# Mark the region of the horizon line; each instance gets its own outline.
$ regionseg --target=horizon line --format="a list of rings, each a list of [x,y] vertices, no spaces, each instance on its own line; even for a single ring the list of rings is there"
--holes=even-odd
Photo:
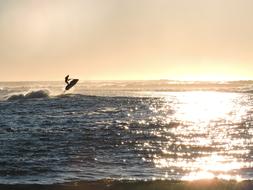
[[[96,82],[100,82],[105,81],[103,82],[118,81],[125,81],[129,82],[138,81],[171,81],[188,82],[228,82],[245,81],[253,81],[253,79],[238,79],[230,80],[232,79],[224,80],[192,80],[174,79],[127,79],[104,79],[106,80],[98,79],[78,79],[82,82],[86,82],[85,81],[89,82],[93,81]],[[7,81],[3,80],[5,81],[0,81],[0,83],[4,83],[21,82],[60,82],[65,80],[18,80],[9,80],[11,81],[5,80]]]

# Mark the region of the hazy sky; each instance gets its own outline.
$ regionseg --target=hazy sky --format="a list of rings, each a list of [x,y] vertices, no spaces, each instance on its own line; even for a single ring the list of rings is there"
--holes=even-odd
[[[247,0],[0,0],[0,80],[8,81],[13,80],[62,80],[65,74],[69,74],[74,77],[86,80],[117,79],[223,79],[253,79],[253,0]]]

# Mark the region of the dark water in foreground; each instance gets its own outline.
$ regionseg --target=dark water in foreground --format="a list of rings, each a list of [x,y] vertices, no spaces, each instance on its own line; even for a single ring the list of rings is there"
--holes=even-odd
[[[163,190],[252,190],[253,186],[252,181],[245,181],[239,182],[233,181],[229,181],[213,179],[213,180],[184,181],[165,180],[145,181],[136,181],[114,180],[110,180],[88,181],[82,181],[69,183],[53,184],[50,185],[46,184],[0,184],[0,189],[3,190],[35,190],[33,189],[40,190],[82,190],[86,189],[95,190],[130,190],[128,189],[135,190],[152,190],[156,189]]]
[[[69,94],[59,93],[59,84],[49,83],[36,83],[32,84],[28,83],[7,84],[3,83],[0,92],[1,99],[0,104],[0,184],[29,183],[49,184],[85,180],[113,179],[142,180],[167,179],[186,180],[219,178],[224,179],[253,179],[253,94],[249,91],[245,92],[219,91],[170,91],[163,92],[131,90],[107,91],[90,89],[73,91]]]

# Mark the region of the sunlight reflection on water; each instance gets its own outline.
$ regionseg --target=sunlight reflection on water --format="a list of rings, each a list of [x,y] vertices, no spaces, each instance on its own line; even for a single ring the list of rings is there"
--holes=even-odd
[[[17,101],[0,101],[0,138],[2,142],[0,150],[0,169],[0,183],[35,183],[50,183],[71,181],[76,179],[81,180],[120,179],[141,180],[164,179],[176,179],[191,180],[216,178],[241,180],[242,179],[253,179],[253,100],[253,93],[197,92],[153,92],[152,96],[129,96],[124,97],[106,96],[89,96],[78,94],[74,94],[36,99]]]
[[[176,136],[175,145],[174,149],[168,148],[169,146],[163,148],[160,156],[154,157],[153,162],[157,168],[165,168],[169,169],[174,168],[177,170],[182,169],[184,174],[181,179],[186,180],[207,179],[214,178],[242,180],[239,170],[245,168],[252,168],[253,163],[242,158],[242,155],[248,155],[250,151],[248,145],[252,142],[252,138],[248,136],[249,132],[243,127],[242,118],[246,116],[250,108],[244,105],[248,101],[242,99],[243,95],[236,93],[206,92],[184,92],[174,97],[170,94],[165,96],[164,112],[167,108],[166,101],[170,104],[174,101],[174,114],[168,116],[164,119],[168,122],[175,121],[179,122],[178,126],[165,129],[169,136],[173,135]],[[168,140],[168,144],[173,142]],[[247,137],[243,136],[244,133]]]

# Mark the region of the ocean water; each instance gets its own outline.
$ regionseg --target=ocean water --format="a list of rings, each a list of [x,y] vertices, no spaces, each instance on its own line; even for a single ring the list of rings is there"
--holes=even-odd
[[[0,83],[0,184],[50,184],[84,180],[91,181],[103,179],[125,180],[149,180],[164,179],[189,180],[218,178],[222,179],[253,180],[253,81],[217,82],[184,82],[160,80],[162,81],[100,81],[80,82],[70,92],[64,92],[64,82],[10,82]]]

